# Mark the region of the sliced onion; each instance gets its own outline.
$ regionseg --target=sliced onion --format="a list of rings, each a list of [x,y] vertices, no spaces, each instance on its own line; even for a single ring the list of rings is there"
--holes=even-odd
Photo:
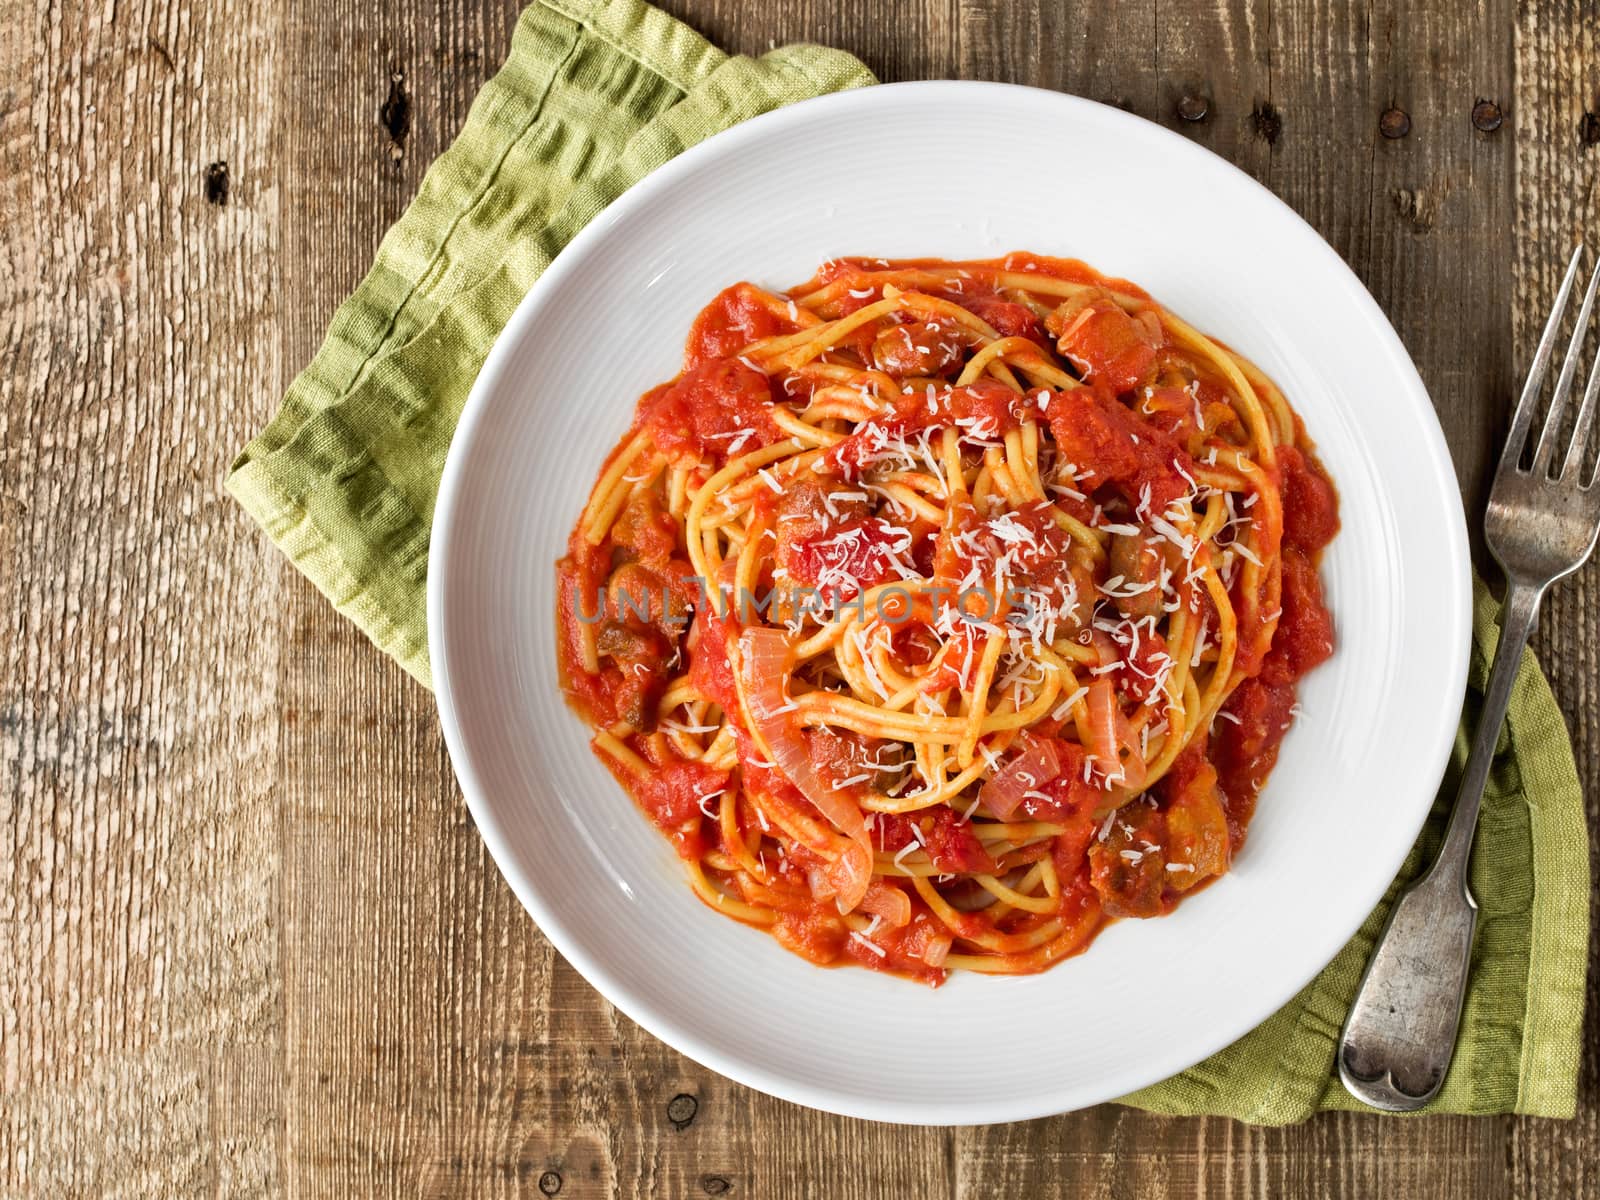
[[[983,806],[1002,821],[1009,821],[1019,808],[1026,793],[1037,790],[1060,775],[1062,767],[1053,739],[1029,738],[1022,753],[1004,766],[980,788],[978,799]]]
[[[836,895],[836,890],[828,878],[825,868],[819,864],[808,868],[806,872],[807,882],[813,898],[819,901],[831,899]]]
[[[1079,329],[1096,315],[1096,310],[1092,303],[1085,305],[1062,331],[1058,338],[1058,345],[1063,346],[1071,340]]]
[[[1114,689],[1109,678],[1101,677],[1089,685],[1086,698],[1089,721],[1090,753],[1101,765],[1101,771],[1120,787],[1130,792],[1138,792],[1143,788],[1147,773],[1147,765],[1131,727],[1117,702]]]
[[[842,914],[858,907],[870,912],[866,895],[870,890],[872,870],[872,858],[853,839],[828,847],[827,852],[835,854],[834,858],[825,864],[811,867],[807,870],[807,882],[813,898],[819,901],[834,900]],[[860,890],[861,897],[847,907],[843,905]]]
[[[930,967],[939,968],[943,966],[953,945],[953,938],[946,934],[938,934],[929,938],[928,943],[922,954],[923,961]]]
[[[1119,662],[1121,657],[1115,642],[1105,630],[1096,627],[1091,632],[1091,643],[1096,651],[1099,660],[1098,665],[1103,668]]]
[[[853,840],[844,846],[839,856],[828,866],[828,879],[837,891],[835,902],[840,914],[851,912],[861,904],[871,882],[874,860],[870,843]],[[862,833],[863,839],[868,836],[863,825]]]
[[[898,887],[883,883],[874,883],[867,891],[860,905],[861,911],[881,917],[884,923],[893,928],[903,928],[909,924],[912,918],[912,907],[908,895]]]
[[[871,881],[873,858],[869,836],[858,805],[823,779],[812,760],[784,687],[794,664],[793,652],[783,631],[766,627],[746,628],[740,636],[738,681],[745,712],[759,747],[782,774],[850,841],[826,869],[826,879],[836,890],[836,904],[841,912],[851,912],[861,901]]]

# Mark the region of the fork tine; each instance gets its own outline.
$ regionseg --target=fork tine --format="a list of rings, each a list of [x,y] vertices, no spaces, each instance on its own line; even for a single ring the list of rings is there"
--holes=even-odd
[[[1600,392],[1600,355],[1597,356],[1591,370],[1581,405],[1576,419],[1573,433],[1561,471],[1560,477],[1563,482],[1571,475],[1576,479],[1576,473],[1583,456],[1595,412],[1597,396]]]
[[[1560,424],[1587,332],[1597,287],[1600,283],[1600,262],[1592,273],[1561,370],[1551,400],[1535,453],[1532,470],[1536,476],[1547,472],[1560,431]]]
[[[1500,462],[1501,471],[1514,466],[1520,458],[1545,373],[1552,354],[1561,319],[1569,299],[1583,250],[1581,241],[1573,255],[1561,284],[1528,374],[1524,389],[1514,413]]]

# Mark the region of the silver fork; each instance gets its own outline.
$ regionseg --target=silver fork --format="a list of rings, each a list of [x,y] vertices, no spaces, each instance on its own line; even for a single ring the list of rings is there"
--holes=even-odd
[[[1485,517],[1486,544],[1504,570],[1507,583],[1499,642],[1465,772],[1439,855],[1429,869],[1399,898],[1373,954],[1343,1030],[1337,1056],[1340,1078],[1354,1097],[1381,1109],[1410,1112],[1423,1106],[1440,1091],[1451,1062],[1468,975],[1477,908],[1468,883],[1469,857],[1484,787],[1523,651],[1535,624],[1542,597],[1551,584],[1578,569],[1593,550],[1600,527],[1600,487],[1578,479],[1600,387],[1600,358],[1592,369],[1559,471],[1552,473],[1556,443],[1600,281],[1600,266],[1591,277],[1529,470],[1519,466],[1563,314],[1569,302],[1583,250],[1581,243],[1573,255],[1544,331],[1499,462]]]

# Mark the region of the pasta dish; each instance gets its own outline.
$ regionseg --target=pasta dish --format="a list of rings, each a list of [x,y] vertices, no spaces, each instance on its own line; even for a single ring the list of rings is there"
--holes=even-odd
[[[558,564],[561,681],[601,760],[672,845],[700,899],[818,964],[853,963],[938,984],[952,971],[1035,973],[1084,949],[1108,918],[1159,916],[1229,868],[1296,710],[1296,681],[1334,652],[1317,562],[1338,528],[1338,498],[1294,410],[1264,373],[1130,285],[1068,260],[1017,253],[987,261],[838,259],[786,294],[739,282],[716,297],[691,326],[681,374],[639,398],[631,427],[609,456]]]

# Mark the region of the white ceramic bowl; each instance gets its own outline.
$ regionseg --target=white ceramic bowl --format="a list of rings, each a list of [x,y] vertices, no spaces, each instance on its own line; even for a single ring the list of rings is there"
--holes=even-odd
[[[571,243],[515,312],[478,379],[450,453],[435,517],[429,585],[430,647],[443,729],[472,814],[504,875],[552,943],[617,1007],[676,1049],[739,1082],[818,1109],[902,1123],[976,1123],[1029,1118],[1104,1101],[1177,1072],[1236,1039],[1289,1000],[1349,939],[1396,872],[1434,797],[1457,721],[1468,655],[1470,589],[1464,518],[1446,447],[1426,393],[1401,343],[1359,281],[1306,223],[1243,173],[1171,132],[1111,108],[1050,92],[993,84],[933,82],[878,87],[816,99],[755,119],[690,150],[639,183]],[[741,278],[783,288],[836,255],[985,257],[1016,249],[1073,257],[1138,283],[1177,313],[1251,357],[1279,383],[1303,417],[1341,491],[1343,528],[1322,564],[1339,650],[1303,684],[1302,709],[1232,872],[1164,920],[1117,922],[1085,953],[1039,976],[1012,980],[958,975],[939,991],[860,969],[819,970],[766,936],[707,910],[691,895],[671,850],[598,764],[556,684],[553,567],[605,454],[626,427],[637,395],[677,371],[691,318],[720,288]]]

